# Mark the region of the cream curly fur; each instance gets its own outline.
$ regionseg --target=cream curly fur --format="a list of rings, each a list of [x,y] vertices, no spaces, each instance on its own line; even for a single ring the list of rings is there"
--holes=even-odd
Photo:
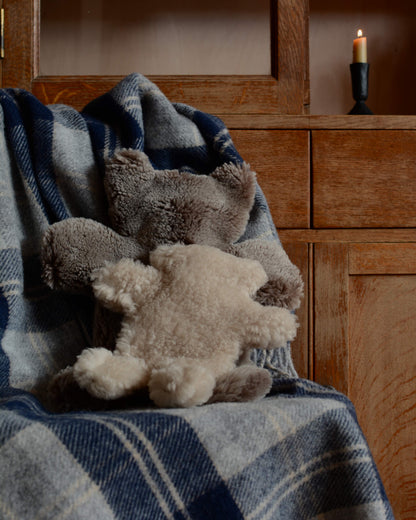
[[[233,371],[238,360],[245,351],[251,348],[273,349],[284,345],[295,337],[297,325],[295,316],[284,308],[264,307],[251,298],[268,279],[259,262],[236,257],[209,246],[191,245],[161,246],[151,253],[149,267],[128,258],[95,271],[93,287],[96,298],[108,307],[123,313],[123,322],[114,353],[100,347],[82,351],[74,367],[74,376],[79,385],[95,396],[106,399],[115,399],[145,386],[149,387],[150,397],[157,405],[166,407],[199,405],[209,401],[218,378]]]

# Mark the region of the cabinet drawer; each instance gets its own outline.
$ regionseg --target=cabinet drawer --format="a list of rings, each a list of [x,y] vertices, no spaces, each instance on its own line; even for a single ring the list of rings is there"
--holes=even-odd
[[[231,130],[231,136],[237,149],[244,159],[257,173],[257,179],[267,200],[276,228],[308,228],[310,224],[310,183],[309,132],[305,130]]]
[[[352,131],[342,130],[314,130],[312,134],[313,196],[313,226],[319,228],[416,227],[416,130],[356,130]]]

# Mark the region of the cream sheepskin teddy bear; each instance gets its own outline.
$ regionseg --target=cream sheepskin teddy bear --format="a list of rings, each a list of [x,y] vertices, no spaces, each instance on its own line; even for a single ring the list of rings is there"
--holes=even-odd
[[[93,275],[93,288],[96,298],[105,306],[123,314],[121,329],[113,352],[105,348],[88,348],[80,354],[74,366],[74,376],[78,384],[94,396],[103,399],[118,399],[148,385],[150,397],[156,405],[163,407],[187,407],[206,403],[210,398],[219,377],[245,366],[236,367],[236,363],[252,348],[271,349],[280,347],[295,338],[297,325],[295,316],[286,309],[262,305],[252,300],[255,293],[267,280],[267,275],[258,261],[239,258],[210,246],[176,244],[172,246],[160,246],[150,254],[150,266],[126,258],[98,269]]]

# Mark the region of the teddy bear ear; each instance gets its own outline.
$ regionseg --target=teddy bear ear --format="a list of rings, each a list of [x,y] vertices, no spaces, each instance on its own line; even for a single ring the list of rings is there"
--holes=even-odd
[[[210,175],[221,184],[240,198],[249,202],[251,207],[254,201],[256,186],[256,176],[255,172],[251,170],[250,165],[244,162],[240,164],[230,163],[226,163],[218,167]]]
[[[155,171],[149,159],[145,153],[138,150],[130,149],[122,149],[115,153],[106,163],[106,179],[108,183],[118,182],[122,182],[122,177],[129,176],[133,176],[145,180],[155,177]]]
[[[184,259],[187,254],[188,249],[193,247],[188,245],[187,248],[184,244],[178,243],[173,245],[160,245],[150,253],[149,258],[149,262],[151,266],[160,271],[169,271],[173,266],[177,262],[181,263]]]
[[[143,191],[146,185],[154,180],[156,176],[154,169],[145,153],[137,150],[125,149],[116,153],[106,164],[106,170],[104,180],[104,184],[109,206],[108,210],[112,225],[116,231],[124,235],[130,235],[134,232],[130,227],[136,229],[139,218],[137,214],[137,208]]]

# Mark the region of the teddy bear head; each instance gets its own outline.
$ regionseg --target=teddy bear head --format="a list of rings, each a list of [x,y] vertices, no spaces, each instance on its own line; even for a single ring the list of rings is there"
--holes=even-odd
[[[183,287],[187,285],[195,284],[198,279],[205,278],[211,280],[211,286],[215,282],[220,290],[221,286],[231,286],[243,288],[248,292],[251,297],[255,294],[256,290],[268,280],[266,274],[258,261],[240,258],[227,254],[216,248],[207,246],[174,244],[159,246],[150,253],[149,260],[150,266],[157,270],[163,283],[171,283],[173,279]]]
[[[256,185],[255,173],[244,163],[239,165],[231,163],[221,165],[209,175],[200,175],[178,170],[155,170],[145,153],[135,150],[122,150],[114,155],[106,164],[105,187],[109,204],[109,213],[113,228],[122,235],[132,238],[140,238],[140,242],[150,251],[160,244],[171,244],[179,242],[186,244],[196,243],[219,247],[235,242],[244,232],[254,200]]]

